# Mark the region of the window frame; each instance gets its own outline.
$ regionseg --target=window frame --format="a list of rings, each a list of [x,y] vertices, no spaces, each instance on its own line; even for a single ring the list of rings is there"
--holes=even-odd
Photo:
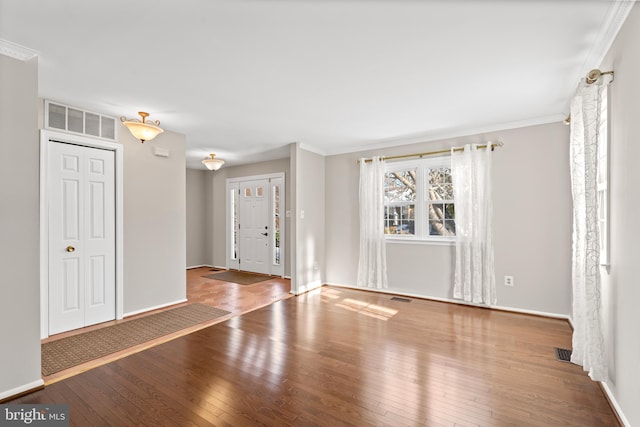
[[[428,176],[426,169],[451,168],[451,156],[439,156],[427,158],[386,162],[384,171],[385,175],[392,172],[406,171],[412,169],[416,169],[416,196],[414,201],[405,204],[415,204],[414,222],[415,235],[401,234],[385,234],[385,242],[390,243],[424,244],[435,245],[454,245],[456,241],[456,236],[435,236],[429,234],[428,206],[431,204],[427,197],[428,183]],[[385,207],[400,204],[402,202],[391,202],[394,204],[389,204],[385,201]],[[445,202],[453,204],[455,210],[455,200]],[[384,221],[383,217],[380,221]]]

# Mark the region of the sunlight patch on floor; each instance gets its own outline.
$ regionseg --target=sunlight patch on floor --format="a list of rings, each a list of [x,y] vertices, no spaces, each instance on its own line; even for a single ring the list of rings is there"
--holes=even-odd
[[[382,320],[387,320],[397,314],[398,310],[393,309],[349,298],[347,298],[336,304],[336,306],[365,315]]]
[[[342,292],[334,289],[328,289],[322,288],[322,301],[325,302],[330,302],[330,300],[333,300],[341,298],[341,296]]]

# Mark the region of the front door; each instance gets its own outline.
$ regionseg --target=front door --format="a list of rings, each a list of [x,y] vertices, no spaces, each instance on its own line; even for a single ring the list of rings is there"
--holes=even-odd
[[[239,212],[239,253],[240,269],[263,274],[269,274],[269,195],[269,180],[260,180],[244,181],[240,183]]]
[[[49,194],[48,218],[49,240],[49,333],[54,334],[115,319],[115,156],[113,151],[55,142],[49,142],[48,178]]]

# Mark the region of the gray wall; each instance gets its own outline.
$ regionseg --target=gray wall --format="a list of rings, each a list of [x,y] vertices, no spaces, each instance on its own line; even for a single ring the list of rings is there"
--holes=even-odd
[[[571,311],[570,265],[571,243],[571,198],[568,169],[568,128],[559,123],[503,131],[485,134],[328,157],[326,163],[326,240],[327,270],[326,282],[340,285],[355,286],[356,282],[359,248],[358,191],[359,167],[356,162],[362,156],[406,154],[444,149],[465,144],[501,140],[506,144],[494,152],[493,163],[495,258],[498,306],[568,316]],[[447,299],[451,299],[452,278],[455,246],[446,245],[387,243],[389,291],[411,295]],[[515,286],[511,288],[502,286],[506,275],[514,276]]]
[[[326,199],[325,188],[325,157],[307,150],[297,147],[296,154],[296,169],[295,208],[295,251],[296,255],[295,268],[295,283],[292,283],[292,290],[297,294],[321,286],[324,282],[326,266],[325,259],[325,236],[328,231],[325,227],[325,203]]]
[[[0,270],[2,274],[0,285],[0,399],[42,384],[40,368],[39,237],[39,157],[37,81],[37,58],[24,63],[0,54]]]
[[[186,277],[185,273],[186,257],[186,188],[185,139],[184,135],[165,130],[165,132],[152,141],[140,143],[124,128],[119,128],[118,141],[125,145],[124,156],[124,310],[125,314],[181,301],[186,298]],[[165,148],[171,152],[168,158],[153,155],[154,147]]]
[[[226,229],[226,179],[269,174],[285,172],[285,211],[290,210],[291,196],[290,190],[291,184],[290,162],[288,158],[231,167],[222,167],[219,171],[209,172],[212,184],[212,198],[208,204],[212,212],[211,216],[213,224],[213,228],[208,237],[213,244],[211,261],[214,266],[226,267],[226,241],[225,237]],[[287,276],[291,275],[290,264],[291,248],[286,247],[284,271]],[[288,237],[291,231],[289,218],[285,218],[285,232]]]
[[[638,240],[640,236],[640,193],[637,186],[640,181],[640,169],[637,161],[640,157],[640,57],[640,6],[636,3],[611,48],[600,68],[604,71],[614,69],[616,78],[610,88],[610,125],[611,129],[610,148],[610,231],[610,268],[602,271],[602,293],[605,324],[605,340],[608,351],[610,371],[610,380],[608,384],[631,426],[640,426],[640,337],[638,330],[640,323],[640,311],[637,306],[640,299],[640,263],[638,257]]]
[[[211,260],[208,249],[210,240],[207,231],[207,227],[208,223],[213,221],[206,214],[211,211],[207,209],[209,203],[211,203],[211,198],[207,191],[211,187],[207,183],[211,181],[211,172],[207,171],[192,169],[187,169],[186,174],[186,241],[187,245],[186,250],[186,262],[187,268],[205,265],[209,265]]]

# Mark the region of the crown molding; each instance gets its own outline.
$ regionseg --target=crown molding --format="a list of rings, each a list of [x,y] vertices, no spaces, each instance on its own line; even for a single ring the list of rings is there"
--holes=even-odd
[[[560,123],[566,116],[566,114],[559,113],[527,119],[507,122],[502,122],[497,124],[448,130],[444,131],[432,132],[405,138],[389,139],[367,143],[366,145],[358,144],[341,147],[335,150],[330,150],[324,155],[328,156],[356,153],[421,143],[425,143],[457,138],[470,137],[476,136],[483,137],[487,134],[533,126],[555,123]]]
[[[315,146],[304,143],[299,143],[299,148],[300,148],[306,151],[312,152],[319,155],[323,156],[327,156],[327,151]]]
[[[604,20],[601,30],[591,51],[585,60],[579,78],[580,78],[590,70],[597,67],[601,64],[618,34],[628,15],[636,2],[635,0],[619,0],[610,3],[610,8]]]
[[[28,48],[9,41],[4,39],[0,39],[0,54],[22,61],[26,61],[31,59],[37,56],[38,52],[34,50]]]

